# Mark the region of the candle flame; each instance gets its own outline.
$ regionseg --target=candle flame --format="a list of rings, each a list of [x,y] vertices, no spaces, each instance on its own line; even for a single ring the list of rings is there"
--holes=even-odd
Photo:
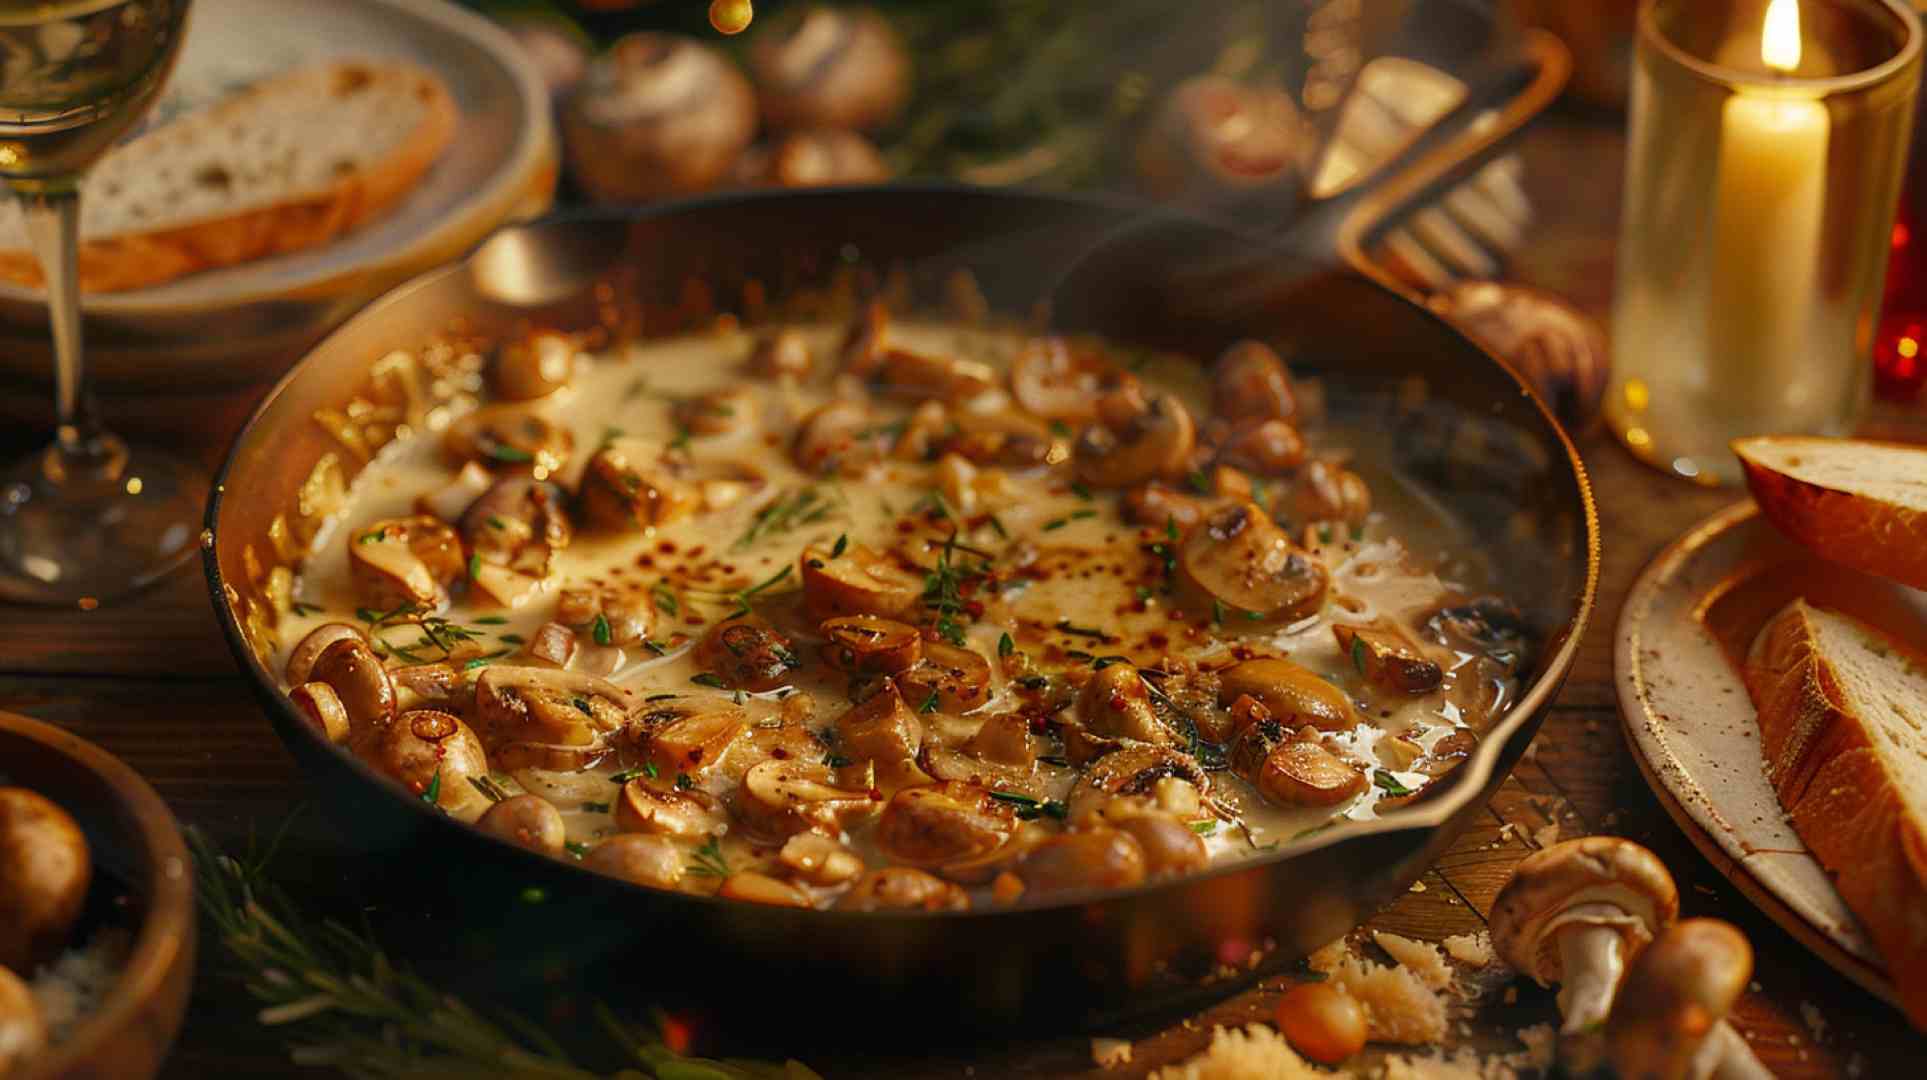
[[[1762,60],[1770,68],[1781,73],[1789,73],[1797,69],[1801,61],[1802,41],[1798,0],[1771,0],[1766,13],[1761,49]]]

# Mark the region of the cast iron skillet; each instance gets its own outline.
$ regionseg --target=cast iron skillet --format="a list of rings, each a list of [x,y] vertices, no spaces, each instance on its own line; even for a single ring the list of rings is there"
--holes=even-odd
[[[209,505],[205,564],[219,621],[271,720],[327,808],[376,866],[414,869],[410,887],[450,906],[449,960],[513,985],[598,968],[631,985],[713,992],[738,1007],[851,1016],[915,1015],[921,1031],[1096,1020],[1187,1000],[1202,973],[1270,947],[1259,970],[1275,970],[1358,923],[1417,878],[1482,808],[1523,752],[1568,668],[1592,605],[1597,571],[1597,522],[1582,464],[1564,434],[1518,377],[1427,310],[1351,273],[1221,225],[1115,200],[931,185],[730,196],[509,229],[466,260],[396,290],[339,329],[269,394],[232,449]],[[689,308],[742,312],[758,297],[802,296],[829,279],[895,281],[915,297],[940,295],[957,269],[970,269],[994,311],[1027,312],[1048,297],[1055,326],[1210,356],[1241,336],[1279,343],[1299,372],[1326,376],[1336,413],[1384,435],[1377,448],[1468,524],[1507,574],[1505,587],[1539,640],[1523,696],[1467,761],[1418,804],[1376,822],[1345,824],[1290,841],[1252,861],[1129,890],[1079,895],[1041,906],[941,914],[785,910],[643,889],[527,853],[445,818],[310,733],[276,685],[267,595],[287,546],[276,519],[293,508],[315,463],[333,453],[353,471],[353,457],[312,418],[364,392],[384,355],[423,344],[458,324],[487,333],[524,321],[580,323],[597,303],[585,282],[608,279],[657,323]],[[1159,259],[1107,260],[1107,281],[1088,282],[1093,250],[1114,253],[1118,236],[1151,240]],[[1236,265],[1236,287],[1201,298],[1193,289],[1201,259],[1213,277]]]

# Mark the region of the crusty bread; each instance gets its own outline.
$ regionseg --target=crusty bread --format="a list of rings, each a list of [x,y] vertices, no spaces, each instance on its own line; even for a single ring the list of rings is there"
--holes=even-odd
[[[1734,440],[1732,447],[1743,464],[1749,486],[1765,517],[1783,533],[1825,559],[1917,588],[1927,588],[1927,447],[1847,439],[1772,436]]]
[[[1911,1022],[1927,1031],[1927,657],[1853,618],[1795,600],[1769,621],[1754,641],[1746,667],[1746,681],[1758,713],[1766,772],[1794,828],[1834,878],[1839,891],[1881,951]]]
[[[401,199],[431,167],[454,136],[459,113],[444,83],[425,70],[392,61],[336,60],[271,77],[198,112],[131,140],[105,157],[84,181],[79,271],[84,291],[114,291],[153,285],[191,273],[318,246],[382,213]],[[0,280],[37,287],[43,281],[16,205],[0,209]]]

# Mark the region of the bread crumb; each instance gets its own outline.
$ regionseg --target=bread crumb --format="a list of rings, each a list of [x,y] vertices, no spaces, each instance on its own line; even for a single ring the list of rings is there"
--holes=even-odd
[[[1402,967],[1410,971],[1427,989],[1439,992],[1452,984],[1453,973],[1438,948],[1428,943],[1386,932],[1373,932],[1373,941]]]
[[[1454,960],[1474,968],[1486,968],[1493,962],[1494,955],[1489,932],[1480,931],[1473,934],[1454,935],[1446,937],[1441,943],[1445,953]]]
[[[1415,880],[1410,886],[1409,891],[1413,893],[1422,893],[1427,891],[1427,887],[1422,880]]]
[[[1441,1041],[1446,1035],[1446,1015],[1443,1001],[1407,968],[1385,967],[1357,957],[1347,956],[1329,972],[1330,980],[1360,1003],[1366,1010],[1368,1033],[1371,1040],[1411,1045],[1424,1045]]]
[[[1548,848],[1558,843],[1561,830],[1560,825],[1554,821],[1533,832],[1533,841],[1540,848]]]
[[[1329,975],[1349,955],[1349,947],[1345,938],[1341,937],[1328,943],[1312,953],[1307,958],[1307,966],[1312,970]]]
[[[1205,1051],[1177,1065],[1161,1069],[1151,1075],[1150,1080],[1302,1080],[1331,1080],[1332,1074],[1321,1071],[1308,1064],[1293,1051],[1282,1036],[1270,1028],[1254,1024],[1243,1029],[1215,1028],[1211,1042]]]
[[[1100,1037],[1093,1037],[1091,1042],[1092,1061],[1101,1068],[1113,1068],[1128,1064],[1132,1060],[1133,1046],[1131,1041],[1123,1039]]]

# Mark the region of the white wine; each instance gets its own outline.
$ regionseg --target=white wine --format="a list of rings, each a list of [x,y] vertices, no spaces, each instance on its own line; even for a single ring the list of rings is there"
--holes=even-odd
[[[145,113],[168,75],[179,52],[188,5],[187,0],[0,0],[0,179],[24,193],[68,187]]]

